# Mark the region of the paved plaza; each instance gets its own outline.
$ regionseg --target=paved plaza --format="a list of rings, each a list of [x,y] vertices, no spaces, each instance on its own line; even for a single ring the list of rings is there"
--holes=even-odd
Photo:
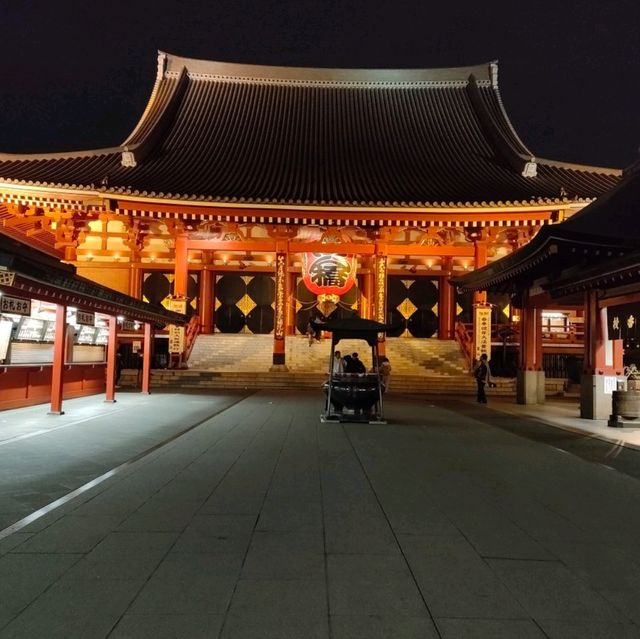
[[[553,427],[553,411],[534,421],[529,410],[505,403],[479,407],[463,399],[391,399],[386,406],[388,425],[320,424],[321,394],[220,393],[209,395],[120,395],[117,404],[103,404],[97,397],[68,401],[62,417],[47,416],[43,405],[0,414],[0,638],[123,638],[432,639],[625,639],[640,636],[640,451],[612,442],[572,432],[571,406]],[[627,429],[623,437],[634,439],[634,429]]]

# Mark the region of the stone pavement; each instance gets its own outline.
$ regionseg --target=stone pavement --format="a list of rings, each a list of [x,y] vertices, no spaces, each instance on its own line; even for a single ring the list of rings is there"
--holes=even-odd
[[[258,393],[247,396],[152,396],[142,409],[140,396],[124,397],[117,417],[107,408],[92,420],[0,445],[0,468],[12,458],[24,489],[36,495],[45,479],[46,449],[50,451],[48,499],[57,497],[65,482],[72,491],[85,478],[114,462],[120,469],[28,525],[0,535],[0,637],[222,638],[445,639],[489,638],[616,639],[640,637],[640,484],[637,479],[517,434],[520,417],[469,404],[393,399],[387,403],[388,425],[319,424],[321,398],[312,392],[280,396]],[[515,432],[491,425],[493,419],[512,422]],[[11,411],[1,428],[14,428],[16,411]],[[89,455],[95,467],[76,473]],[[2,496],[11,476],[2,473]],[[67,419],[73,420],[75,404],[69,402]],[[129,456],[125,439],[134,434]],[[145,440],[152,452],[143,456]]]

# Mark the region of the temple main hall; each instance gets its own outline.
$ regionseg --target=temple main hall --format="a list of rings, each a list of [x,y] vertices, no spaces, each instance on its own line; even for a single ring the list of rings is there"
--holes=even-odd
[[[456,291],[448,280],[491,263],[528,243],[543,226],[562,222],[619,183],[621,170],[573,164],[537,157],[519,137],[500,96],[497,62],[468,67],[427,69],[337,69],[270,67],[190,59],[159,52],[155,81],[145,110],[128,138],[113,147],[71,152],[0,155],[0,232],[75,267],[77,275],[127,295],[188,315],[187,327],[175,326],[164,333],[162,366],[188,367],[188,354],[198,336],[224,334],[271,337],[271,350],[262,370],[287,369],[286,341],[305,332],[311,320],[354,313],[395,326],[390,338],[454,340],[457,325],[464,326],[475,345],[467,350],[491,350],[492,332],[519,321],[507,295]],[[477,307],[491,309],[491,330],[479,327]],[[136,326],[118,331],[135,336]]]

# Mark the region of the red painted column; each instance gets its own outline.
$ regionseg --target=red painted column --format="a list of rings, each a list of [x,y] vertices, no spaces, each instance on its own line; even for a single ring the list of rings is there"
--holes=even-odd
[[[115,402],[116,355],[117,347],[117,316],[109,316],[109,329],[107,349],[106,384],[106,396],[105,401],[111,403]]]
[[[521,319],[520,323],[521,335],[521,369],[527,371],[538,371],[542,370],[542,340],[541,309],[530,306],[524,306],[521,312]]]
[[[132,265],[130,269],[129,290],[129,295],[137,299],[142,299],[142,285],[143,273],[141,268],[137,265]]]
[[[174,287],[173,297],[186,298],[187,294],[188,276],[188,238],[186,234],[180,234],[176,236],[175,243]]]
[[[588,291],[585,295],[584,336],[584,373],[590,375],[603,374],[606,364],[606,357],[604,341],[602,338],[601,313],[598,308],[596,291]]]
[[[442,275],[439,279],[439,293],[438,316],[439,321],[438,338],[444,340],[453,339],[455,311],[455,299],[454,288],[448,281],[452,271],[452,258],[446,256],[442,263]]]
[[[483,240],[474,240],[474,269],[479,269],[487,264],[487,242]],[[476,291],[474,294],[474,304],[482,304],[486,303],[487,296],[486,291]]]
[[[362,298],[364,301],[360,310],[360,316],[365,319],[372,319],[372,314],[374,290],[373,274],[371,270],[363,275],[363,281]]]
[[[142,373],[141,394],[149,394],[150,390],[150,376],[152,353],[152,328],[150,323],[144,323],[144,330],[143,361]]]
[[[200,279],[199,305],[201,333],[209,334],[213,332],[213,287],[212,283],[213,277],[213,273],[206,265],[201,272]]]
[[[52,370],[50,414],[65,414],[62,410],[62,402],[64,375],[65,353],[65,344],[67,331],[66,324],[66,305],[56,305],[56,318]]]

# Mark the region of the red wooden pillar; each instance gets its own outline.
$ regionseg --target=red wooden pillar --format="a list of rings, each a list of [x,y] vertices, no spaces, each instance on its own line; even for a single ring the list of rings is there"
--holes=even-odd
[[[604,337],[603,333],[606,326],[606,317],[604,325],[601,320],[601,314],[606,313],[605,309],[601,312],[598,307],[597,295],[597,291],[590,291],[585,294],[584,340],[584,373],[590,375],[600,375],[604,374],[606,365],[606,357]]]
[[[129,295],[137,299],[142,299],[142,284],[143,274],[142,270],[139,265],[132,264],[130,268],[129,291]]]
[[[271,371],[286,371],[286,346],[285,341],[287,330],[287,301],[288,297],[287,292],[288,284],[287,280],[288,262],[287,241],[277,241],[276,247],[275,266],[275,311],[274,334]]]
[[[213,278],[213,273],[206,265],[201,272],[200,280],[199,303],[199,308],[201,332],[207,334],[213,333],[213,286],[212,282]]]
[[[188,235],[180,233],[176,236],[175,243],[174,287],[173,293],[174,297],[187,298],[188,272]]]
[[[107,349],[106,384],[106,394],[105,401],[111,403],[115,402],[116,355],[117,347],[117,316],[109,316],[109,329]]]
[[[360,316],[365,319],[372,319],[372,314],[374,290],[374,279],[371,270],[363,275],[363,281],[362,298],[364,301],[360,310]]]
[[[147,322],[144,325],[143,365],[142,371],[141,394],[149,394],[150,390],[150,376],[152,353],[152,339],[153,337],[151,324]]]
[[[64,414],[62,407],[62,403],[64,376],[65,354],[66,350],[65,345],[67,331],[66,324],[66,306],[58,304],[56,308],[54,345],[52,370],[50,414]]]
[[[483,240],[474,240],[474,269],[479,269],[487,264],[487,242]],[[486,303],[487,296],[486,291],[476,291],[474,294],[474,304],[482,304]]]
[[[454,287],[449,283],[449,279],[452,269],[452,258],[448,257],[443,259],[442,266],[442,275],[439,281],[439,293],[438,316],[439,321],[438,338],[444,340],[453,339],[455,311],[455,300]]]
[[[521,370],[534,371],[542,370],[542,341],[541,318],[541,310],[534,307],[523,307],[521,314]]]
[[[541,315],[542,309],[534,307],[526,299],[520,314],[520,364],[517,381],[517,403],[528,404],[545,403],[545,379],[542,354],[542,332]]]

